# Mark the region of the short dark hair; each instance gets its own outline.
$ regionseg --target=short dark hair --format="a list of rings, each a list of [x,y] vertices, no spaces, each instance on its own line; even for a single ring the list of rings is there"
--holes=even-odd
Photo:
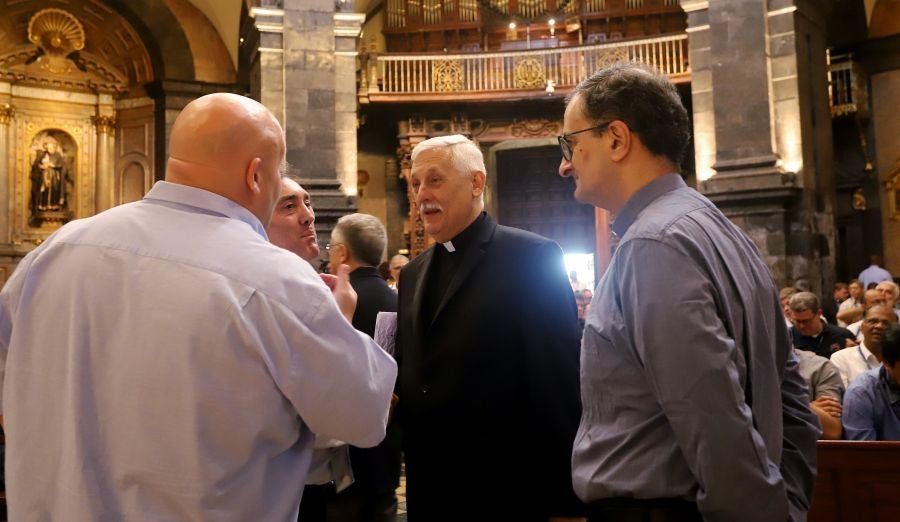
[[[598,124],[614,120],[622,120],[633,133],[637,134],[646,148],[655,155],[667,157],[676,167],[680,166],[691,136],[691,129],[688,114],[673,83],[659,71],[643,64],[631,62],[624,62],[611,65],[600,70],[581,82],[569,96],[566,102],[571,102],[576,96],[583,100],[584,116]]]
[[[900,324],[891,324],[888,327],[884,335],[881,346],[882,354],[882,358],[892,366],[896,364],[900,359]]]
[[[368,266],[376,267],[381,263],[385,253],[387,241],[385,228],[377,217],[366,214],[356,213],[340,217],[332,233],[332,238],[336,236],[345,243],[350,252],[356,260]]]

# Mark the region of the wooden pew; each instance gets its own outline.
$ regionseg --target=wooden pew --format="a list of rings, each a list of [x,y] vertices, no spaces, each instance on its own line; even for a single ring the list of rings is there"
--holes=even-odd
[[[808,522],[895,522],[900,519],[900,442],[819,441],[817,450],[818,462],[818,474],[813,501],[808,518]]]

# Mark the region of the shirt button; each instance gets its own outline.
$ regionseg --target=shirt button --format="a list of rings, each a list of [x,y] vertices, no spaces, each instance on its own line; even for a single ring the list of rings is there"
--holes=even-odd
[[[428,387],[427,385],[423,385],[421,388],[421,393],[423,394],[427,394],[428,392]]]

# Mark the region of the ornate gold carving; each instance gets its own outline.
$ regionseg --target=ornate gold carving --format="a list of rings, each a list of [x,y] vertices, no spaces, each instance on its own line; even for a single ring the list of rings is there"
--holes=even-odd
[[[3,104],[0,104],[0,124],[8,124],[12,119],[14,117],[15,111],[14,107],[7,103]]]
[[[900,159],[898,159],[892,172],[888,174],[887,180],[885,184],[888,207],[889,219],[896,221],[900,221]]]
[[[462,66],[459,60],[438,60],[433,63],[432,75],[433,87],[436,92],[454,92],[463,89],[463,71]]]
[[[534,137],[557,136],[560,132],[560,127],[559,122],[555,121],[540,119],[530,119],[523,121],[514,121],[510,126],[510,133],[513,137],[520,138],[527,137],[529,138]]]
[[[64,10],[49,7],[38,12],[30,19],[28,27],[28,40],[38,46],[47,59],[43,61],[40,56],[41,68],[52,73],[61,74],[71,72],[73,64],[69,59],[71,54],[84,48],[85,34],[83,27],[75,16]]]
[[[116,124],[116,120],[111,116],[94,116],[90,119],[94,125],[96,129],[98,134],[112,134],[115,128]]]
[[[595,70],[620,62],[629,62],[628,49],[623,47],[614,47],[611,48],[600,50],[597,54]]]
[[[515,87],[524,89],[533,88],[543,88],[546,82],[544,65],[542,61],[535,57],[519,57],[515,59],[515,75],[514,77]]]

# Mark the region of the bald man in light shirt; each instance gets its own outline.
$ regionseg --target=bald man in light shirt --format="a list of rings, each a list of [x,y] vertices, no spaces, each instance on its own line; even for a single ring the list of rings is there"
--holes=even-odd
[[[7,438],[8,509],[11,520],[142,520],[291,521],[297,518],[299,495],[309,469],[314,433],[368,447],[382,440],[397,367],[389,355],[349,324],[356,302],[345,271],[323,280],[304,260],[269,243],[265,232],[279,196],[285,152],[284,132],[272,113],[254,100],[230,94],[212,94],[188,103],[173,125],[165,181],[157,183],[142,201],[117,207],[94,217],[69,223],[24,258],[0,294],[0,373]]]

